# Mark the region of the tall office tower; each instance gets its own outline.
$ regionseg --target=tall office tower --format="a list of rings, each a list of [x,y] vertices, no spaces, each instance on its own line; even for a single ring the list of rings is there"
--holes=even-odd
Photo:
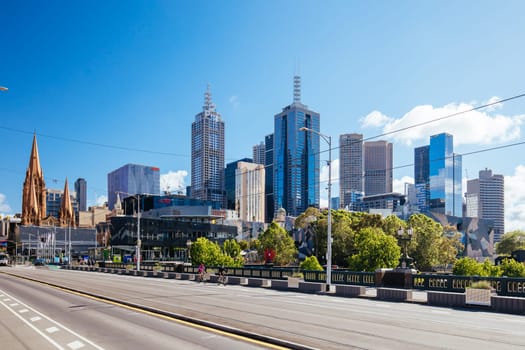
[[[235,172],[235,197],[236,209],[241,220],[245,221],[264,222],[265,208],[265,196],[264,192],[265,184],[265,169],[264,165],[241,161],[237,163],[237,168]]]
[[[340,196],[340,204],[343,208],[347,207],[352,210],[355,210],[356,198],[362,198],[364,191],[364,168],[363,145],[363,134],[351,133],[353,134],[344,134],[339,136],[339,174]]]
[[[430,137],[429,156],[429,184],[430,196],[429,209],[439,213],[458,217],[462,217],[462,207],[463,207],[461,182],[462,176],[461,172],[462,166],[462,159],[460,155],[453,153],[453,136],[447,133],[441,133]]]
[[[76,200],[78,204],[78,209],[81,211],[86,211],[87,209],[87,183],[85,179],[81,178],[80,178],[75,181],[74,185],[76,196]]]
[[[108,174],[108,206],[111,211],[113,209],[117,199],[117,193],[120,193],[120,198],[122,199],[130,195],[141,194],[160,194],[160,172],[159,168],[134,164],[127,164],[120,168],[113,171]]]
[[[467,210],[466,211],[466,216],[492,220],[494,229],[494,242],[499,242],[504,232],[504,175],[493,175],[492,170],[487,169],[479,171],[479,179],[467,180],[467,192],[465,193]]]
[[[319,207],[320,147],[320,136],[313,132],[298,130],[303,127],[319,132],[320,128],[320,115],[301,103],[301,84],[300,77],[294,76],[294,100],[292,104],[284,107],[281,113],[275,115],[274,132],[274,180],[274,211],[284,208],[289,216],[297,216],[306,210],[309,206]]]
[[[23,186],[22,207],[21,225],[34,225],[39,226],[42,220],[46,215],[46,188],[42,169],[41,169],[38,150],[36,135],[35,133],[33,140],[29,163],[26,174]]]
[[[417,207],[420,212],[426,212],[429,210],[430,194],[429,161],[429,152],[430,146],[426,145],[426,146],[419,147],[414,149],[414,180],[415,184],[414,187],[416,199],[416,203],[412,203]]]
[[[56,189],[47,189],[46,198],[46,215],[59,219],[60,219],[61,208],[64,201],[64,190]],[[69,194],[69,199],[73,212],[76,213],[78,212],[78,203],[75,194]]]
[[[393,173],[392,169],[393,163],[393,148],[392,143],[385,141],[370,141],[364,143],[364,169],[365,177],[364,181],[365,187],[365,196],[369,196],[378,194],[391,193],[393,188]]]
[[[226,206],[226,199],[224,178],[225,152],[225,126],[220,114],[215,110],[215,106],[212,102],[210,87],[209,84],[205,96],[203,111],[195,115],[195,120],[192,124],[192,131],[191,140],[192,144],[191,175],[191,193],[193,198],[198,199],[219,202],[222,208]]]
[[[265,222],[268,223],[272,222],[273,220],[275,210],[274,207],[275,204],[273,190],[273,174],[274,142],[274,134],[270,134],[265,137],[265,201]]]
[[[253,163],[265,165],[266,146],[264,142],[259,143],[261,144],[255,145],[253,147]]]
[[[224,169],[225,175],[225,181],[226,203],[226,209],[232,210],[236,210],[236,200],[235,202],[236,194],[236,172],[239,162],[252,163],[252,159],[248,158],[243,158],[243,159],[229,163],[226,166],[225,171]]]

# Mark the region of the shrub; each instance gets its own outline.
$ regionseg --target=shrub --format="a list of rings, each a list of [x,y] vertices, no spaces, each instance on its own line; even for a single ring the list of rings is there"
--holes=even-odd
[[[481,275],[482,273],[481,265],[475,260],[469,257],[465,257],[456,261],[453,268],[453,274],[456,275],[468,276],[477,275]]]
[[[324,269],[322,267],[315,256],[311,256],[306,258],[305,259],[302,263],[301,261],[300,267],[302,270],[321,271]]]
[[[472,283],[469,288],[482,289],[492,289],[492,287],[489,281],[483,280],[479,281],[477,281]]]
[[[501,265],[501,269],[502,273],[503,276],[512,277],[525,277],[525,265],[513,259],[504,259]]]

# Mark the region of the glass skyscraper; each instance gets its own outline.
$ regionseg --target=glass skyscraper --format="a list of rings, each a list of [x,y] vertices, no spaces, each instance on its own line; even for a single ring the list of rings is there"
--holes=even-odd
[[[356,210],[356,198],[362,198],[364,193],[364,166],[363,135],[361,134],[353,133],[340,135],[339,140],[339,169],[340,203],[341,207],[347,207],[351,210]]]
[[[393,188],[393,173],[392,169],[393,165],[393,147],[392,143],[385,141],[369,141],[364,143],[364,167],[365,177],[364,182],[365,192],[365,196],[369,196],[388,193],[392,192]]]
[[[232,210],[236,210],[236,205],[235,201],[236,193],[236,171],[238,167],[238,163],[240,162],[253,163],[253,160],[249,158],[244,158],[237,161],[232,162],[227,164],[225,170],[225,178],[226,204],[226,209]]]
[[[79,211],[86,211],[87,209],[87,184],[86,180],[82,178],[79,178],[75,181],[74,186],[76,195],[76,199]]]
[[[294,102],[290,105],[284,107],[281,113],[275,115],[274,132],[274,156],[273,169],[274,177],[273,182],[274,204],[274,211],[284,208],[288,215],[296,216],[302,213],[310,206],[319,207],[320,147],[320,136],[316,133],[298,130],[304,127],[320,132],[320,115],[300,102],[300,77],[296,76],[294,80]]]
[[[160,194],[160,172],[159,168],[134,164],[128,164],[118,169],[113,171],[108,174],[108,205],[109,209],[113,209],[115,204],[118,192],[121,199],[129,195],[140,194],[151,194],[156,195]]]
[[[273,190],[274,183],[273,182],[274,175],[273,172],[274,150],[274,134],[270,134],[265,136],[265,222],[270,223],[273,219],[275,210],[274,209],[275,204]]]
[[[429,173],[430,201],[429,206],[430,211],[438,212],[447,215],[462,217],[462,187],[461,182],[462,176],[461,172],[462,166],[462,159],[460,155],[456,155],[453,151],[453,136],[447,133],[430,136],[429,157]]]
[[[193,198],[203,200],[219,202],[223,208],[226,206],[226,200],[224,176],[224,169],[225,161],[224,157],[225,143],[224,137],[225,133],[225,126],[220,114],[215,109],[215,105],[212,103],[209,85],[205,95],[205,102],[202,111],[195,116],[195,120],[192,124],[192,148],[191,171],[191,194]]]
[[[430,187],[429,170],[429,150],[430,146],[426,145],[421,147],[415,148],[414,153],[414,170],[415,190],[415,194],[417,201],[416,205],[421,212],[425,212],[429,210],[430,195],[429,192]]]

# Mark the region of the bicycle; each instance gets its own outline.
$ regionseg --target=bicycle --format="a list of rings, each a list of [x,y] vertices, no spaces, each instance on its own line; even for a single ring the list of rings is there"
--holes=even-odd
[[[217,281],[218,285],[222,284],[224,286],[227,284],[228,278],[224,273],[223,274],[219,274],[218,279],[217,277]]]
[[[206,274],[203,270],[203,272],[198,273],[196,277],[197,282],[201,283],[206,281]]]

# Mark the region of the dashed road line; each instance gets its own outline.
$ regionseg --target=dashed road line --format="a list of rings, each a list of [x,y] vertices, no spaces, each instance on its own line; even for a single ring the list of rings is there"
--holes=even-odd
[[[76,350],[81,348],[85,346],[84,345],[82,342],[78,341],[75,341],[68,344],[66,345],[73,350]]]

